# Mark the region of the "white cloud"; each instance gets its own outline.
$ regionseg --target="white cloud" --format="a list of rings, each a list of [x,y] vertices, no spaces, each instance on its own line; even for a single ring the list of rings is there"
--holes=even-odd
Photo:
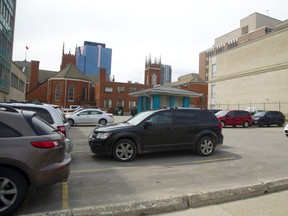
[[[59,70],[61,62],[62,46],[65,41],[65,52],[71,50],[73,54],[76,45],[81,46],[86,41],[105,43],[107,48],[112,48],[112,73],[117,81],[125,82],[130,81],[144,83],[145,58],[151,54],[152,59],[161,57],[162,63],[171,65],[174,82],[179,76],[193,72],[198,72],[198,61],[199,53],[212,46],[215,38],[220,36],[239,27],[241,19],[255,12],[265,14],[281,20],[287,19],[288,2],[284,0],[257,0],[253,1],[243,0],[230,1],[226,0],[205,0],[201,1],[177,0],[87,0],[78,1],[64,0],[26,0],[17,2],[17,8],[13,60],[25,60],[25,46],[28,45],[27,60],[40,60],[40,68],[50,70]]]

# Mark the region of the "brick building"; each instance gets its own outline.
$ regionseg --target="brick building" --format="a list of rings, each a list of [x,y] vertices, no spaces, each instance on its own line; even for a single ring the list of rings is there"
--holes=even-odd
[[[106,68],[100,68],[100,76],[87,75],[81,72],[76,66],[76,55],[71,54],[71,52],[64,54],[64,44],[63,47],[62,58],[59,72],[43,70],[39,69],[40,61],[31,61],[31,63],[26,61],[16,63],[20,69],[25,67],[25,72],[27,76],[26,93],[26,101],[43,102],[52,104],[56,104],[64,108],[67,108],[71,105],[79,105],[85,107],[98,107],[109,112],[115,113],[116,109],[122,108],[124,114],[130,113],[130,110],[138,106],[138,101],[137,97],[130,95],[130,93],[142,91],[150,88],[161,83],[161,60],[156,59],[153,63],[150,58],[146,59],[144,77],[144,84],[128,82],[129,83],[116,82],[114,78],[111,81],[106,72]],[[172,87],[182,88],[185,90],[193,91],[202,95],[206,95],[207,91],[204,86],[207,88],[207,84],[193,82],[193,85],[187,84],[188,88],[179,83],[171,86]],[[201,107],[206,106],[205,96],[202,99],[198,97],[190,99],[190,106]]]

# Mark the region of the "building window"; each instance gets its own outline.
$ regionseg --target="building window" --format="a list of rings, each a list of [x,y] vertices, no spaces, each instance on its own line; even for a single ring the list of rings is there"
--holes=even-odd
[[[60,85],[58,84],[56,84],[55,89],[55,101],[60,101]]]
[[[136,101],[129,101],[129,108],[133,108],[137,106]]]
[[[80,101],[81,100],[82,101],[86,101],[87,89],[85,86],[82,88],[81,95]]]
[[[117,100],[117,106],[120,107],[124,107],[124,100]]]
[[[74,86],[72,85],[70,85],[68,89],[68,101],[74,101]]]
[[[104,101],[104,108],[111,108],[112,106],[112,100],[111,99],[107,99],[105,100]]]
[[[136,92],[137,90],[138,89],[134,87],[130,87],[130,92]]]
[[[118,86],[117,89],[118,93],[125,93],[125,87],[121,86]]]
[[[212,77],[215,77],[216,75],[216,64],[212,64]]]
[[[12,72],[11,81],[11,86],[13,86],[13,87],[18,89],[18,77],[13,73]]]
[[[217,85],[213,84],[211,86],[211,98],[215,98],[216,94],[216,86]]]
[[[23,80],[19,80],[19,90],[23,92],[24,92],[24,90],[25,82]]]
[[[113,92],[113,88],[111,87],[105,87],[104,90],[104,92],[108,93],[106,92],[111,93]]]
[[[152,85],[156,85],[157,83],[157,78],[156,74],[153,74],[152,77],[151,83]]]

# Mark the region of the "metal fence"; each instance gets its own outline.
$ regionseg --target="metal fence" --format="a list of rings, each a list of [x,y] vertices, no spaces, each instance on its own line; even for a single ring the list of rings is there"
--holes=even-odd
[[[253,109],[254,108],[258,110],[259,111],[281,111],[288,119],[288,102],[278,101],[280,102],[271,102],[265,101],[261,103],[235,103],[223,103],[215,104],[214,108],[216,109],[229,110],[235,109],[242,110],[249,108]]]

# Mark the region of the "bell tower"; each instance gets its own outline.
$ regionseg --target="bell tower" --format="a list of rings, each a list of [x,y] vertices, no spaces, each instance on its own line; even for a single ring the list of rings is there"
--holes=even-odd
[[[147,56],[146,58],[145,65],[145,71],[144,84],[147,85],[157,85],[161,84],[161,56],[159,59],[155,58],[154,61],[153,63],[151,59],[151,54],[147,60]]]

